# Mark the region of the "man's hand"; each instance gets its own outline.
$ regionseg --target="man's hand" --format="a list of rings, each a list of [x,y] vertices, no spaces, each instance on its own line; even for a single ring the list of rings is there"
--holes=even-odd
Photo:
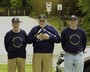
[[[41,33],[35,37],[37,37],[37,39],[42,40],[43,38],[43,34]]]
[[[42,36],[43,41],[44,40],[47,40],[51,37],[46,33],[45,32]]]
[[[43,34],[41,33],[35,37],[37,37],[37,39],[42,40],[48,40],[50,36],[46,33]]]

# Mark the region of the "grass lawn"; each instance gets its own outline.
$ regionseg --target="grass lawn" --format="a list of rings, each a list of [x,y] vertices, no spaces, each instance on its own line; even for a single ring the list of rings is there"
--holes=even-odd
[[[61,26],[61,21],[60,21],[56,18],[52,19],[47,21],[58,30],[60,30],[60,29],[62,25]]]
[[[7,65],[5,64],[0,64],[0,72],[7,72]],[[30,65],[26,65],[26,72],[32,72],[32,66]]]
[[[0,64],[0,72],[7,72],[7,65],[5,64]],[[26,72],[32,72],[32,65],[28,64],[26,66]],[[53,71],[54,72],[54,68]],[[17,70],[17,72],[18,72],[18,71]]]
[[[87,46],[90,46],[90,41],[87,41]]]

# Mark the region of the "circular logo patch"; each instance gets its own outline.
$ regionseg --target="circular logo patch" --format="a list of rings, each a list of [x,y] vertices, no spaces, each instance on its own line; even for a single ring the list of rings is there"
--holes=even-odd
[[[72,34],[70,37],[70,43],[73,45],[78,45],[80,42],[80,36],[76,34]]]
[[[13,46],[17,48],[20,48],[22,45],[22,38],[20,37],[14,37],[12,41],[13,42]]]

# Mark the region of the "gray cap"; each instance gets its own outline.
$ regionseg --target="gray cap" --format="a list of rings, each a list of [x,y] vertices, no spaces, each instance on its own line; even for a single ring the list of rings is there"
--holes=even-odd
[[[74,15],[71,15],[69,19],[70,20],[74,19],[77,20],[78,20],[78,17]]]
[[[47,18],[44,14],[40,14],[38,17],[39,20],[46,20]]]
[[[12,23],[19,23],[22,22],[18,19],[20,18],[12,18]]]

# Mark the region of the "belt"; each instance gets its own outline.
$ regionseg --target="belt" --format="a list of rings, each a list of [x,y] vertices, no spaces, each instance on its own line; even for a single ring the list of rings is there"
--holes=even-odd
[[[81,51],[73,52],[74,53],[68,52],[67,53],[74,55],[76,55],[82,52],[82,49]]]

